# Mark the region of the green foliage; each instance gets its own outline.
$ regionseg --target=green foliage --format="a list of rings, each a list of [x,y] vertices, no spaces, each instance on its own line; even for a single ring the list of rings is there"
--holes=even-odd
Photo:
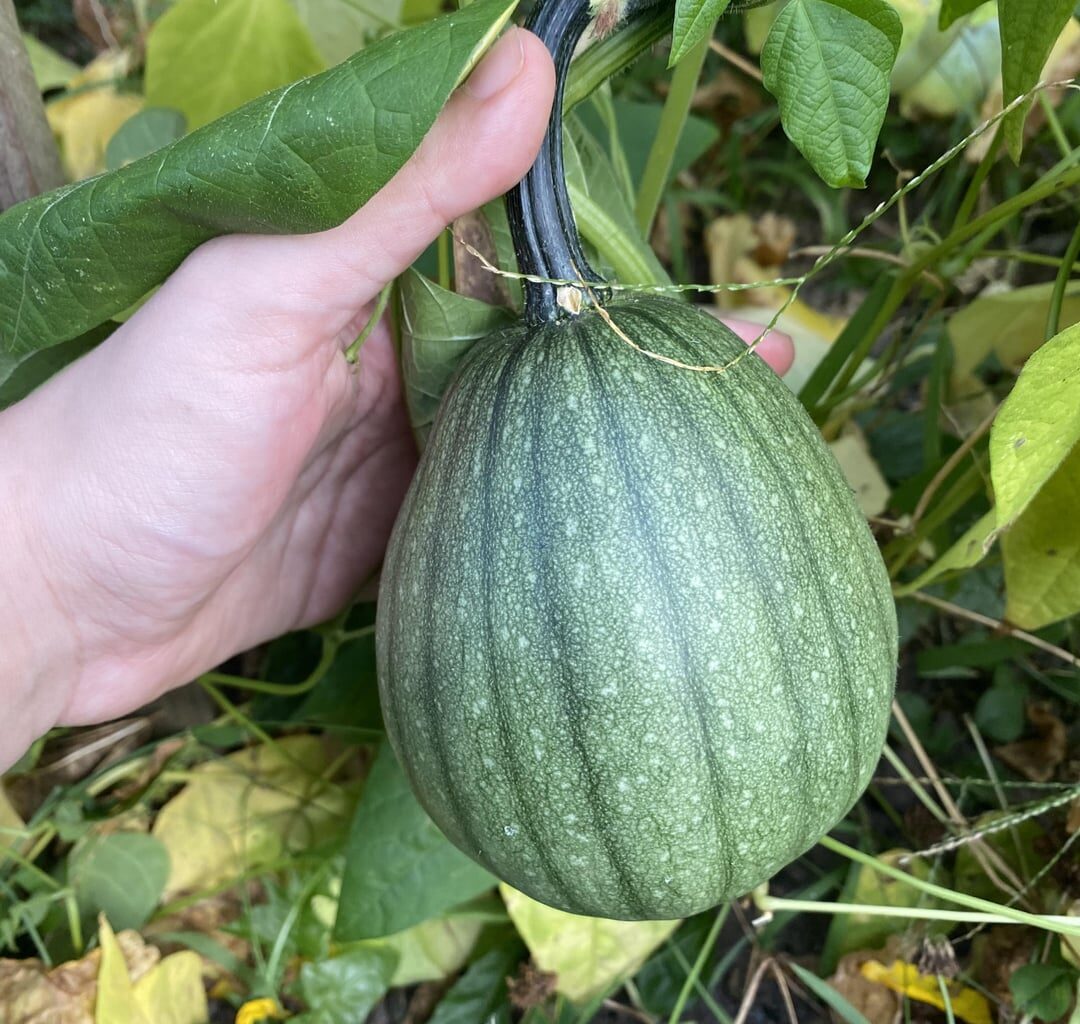
[[[1077,971],[1069,967],[1049,964],[1028,964],[1018,968],[1009,976],[1009,987],[1016,1002],[1017,1008],[1041,1021],[1052,1022],[1062,1018],[1072,1004],[1078,981]]]
[[[900,18],[885,0],[791,0],[775,20],[761,55],[765,86],[777,97],[785,131],[823,179],[833,187],[858,187],[864,185],[875,145],[889,99],[889,76],[901,42]]]
[[[954,22],[972,12],[989,0],[941,0],[939,19],[939,28],[943,31],[947,30]]]
[[[1029,692],[1028,687],[1008,671],[995,674],[993,685],[980,695],[974,710],[974,721],[982,733],[992,741],[998,743],[1008,743],[1017,740],[1025,730],[1025,707]]]
[[[1002,68],[1004,99],[1007,104],[1024,94],[1038,82],[1051,50],[1074,11],[1076,0],[998,0],[1001,26]],[[1023,146],[1023,125],[1034,99],[1027,99],[1006,118],[1004,128],[1006,143],[1014,160],[1019,160]]]
[[[525,954],[524,946],[515,940],[491,950],[471,964],[440,1001],[429,1024],[510,1024],[510,1012],[507,998],[506,979],[512,975]]]
[[[1062,326],[1080,316],[1075,284],[1054,285],[1059,234],[1073,229],[1070,151],[1078,127],[1076,103],[1066,97],[1049,122],[1065,163],[1045,172],[1046,132],[1017,169],[991,156],[977,172],[959,160],[913,195],[896,230],[862,242],[898,263],[839,261],[808,298],[818,308],[856,310],[804,395],[829,436],[857,420],[895,493],[875,530],[886,549],[898,596],[928,591],[964,613],[974,610],[1039,630],[1042,641],[1075,652],[1076,620],[1043,627],[1080,609],[1080,483],[1075,346],[1042,343],[1052,294],[1063,295]],[[98,179],[0,216],[0,407],[9,404],[108,335],[119,317],[200,240],[222,231],[312,230],[345,216],[404,160],[509,3],[492,3],[473,25],[475,49],[418,31],[416,63],[365,63],[394,49],[377,36],[435,14],[430,1],[294,0],[295,12],[260,0],[226,0],[196,20],[192,0],[180,0],[169,20],[151,27],[147,91],[172,90],[205,111],[235,105],[238,96],[370,48],[350,64],[380,86],[354,91],[333,73],[255,101],[261,122],[240,111],[144,163],[153,173],[164,158],[164,190],[149,188],[150,173]],[[343,880],[339,846],[288,852],[287,859],[256,867],[263,897],[228,928],[254,944],[254,967],[194,931],[177,938],[232,972],[251,992],[280,994],[306,1024],[360,1021],[390,986],[461,973],[434,1010],[433,1024],[510,1024],[506,979],[526,955],[499,906],[450,907],[491,880],[442,841],[383,754],[367,782]],[[898,695],[915,731],[975,830],[991,825],[999,791],[1017,814],[1028,784],[1003,771],[994,792],[959,722],[967,710],[988,744],[1041,743],[1024,720],[1025,703],[1047,699],[1075,732],[1076,673],[1017,638],[904,599],[906,691]],[[101,818],[152,809],[185,773],[167,771],[139,797],[113,798],[101,770],[57,793],[26,828],[28,869],[0,855],[0,943],[59,962],[83,948],[87,920],[101,908],[118,928],[143,924],[160,900],[161,843],[136,833],[96,834]],[[789,18],[786,39],[828,45],[817,62],[808,47],[764,59],[786,127],[826,180],[867,181],[875,201],[892,192],[894,171],[872,158],[895,33],[870,0],[794,0],[761,11],[761,22]],[[795,218],[801,244],[815,244],[819,191],[749,84],[746,97],[713,107],[707,90],[668,159],[681,174],[664,182],[671,264],[680,280],[702,279],[701,229],[721,210],[778,211]],[[661,121],[659,58],[614,81],[612,95],[578,108],[566,134],[574,207],[592,250],[623,281],[667,281],[667,270],[635,227],[632,202]],[[691,919],[658,947],[596,920],[566,918],[505,893],[537,962],[559,971],[561,991],[586,994],[577,1010],[562,995],[527,1013],[525,1021],[583,1024],[606,991],[667,1021],[677,1010],[714,914]],[[233,720],[197,726],[194,734],[224,751],[302,729],[367,743],[380,735],[372,638],[343,645],[329,669],[302,697],[260,697]],[[402,359],[410,412],[422,440],[462,355],[510,314],[444,290],[412,271],[399,282]],[[1050,867],[1046,851],[1062,835],[1060,809],[991,834],[955,854],[952,887],[1003,909],[1007,898],[972,852],[987,849],[1026,884]],[[1034,82],[1067,12],[1065,4],[1001,1],[1008,99]],[[1054,949],[1048,962],[1023,966],[1011,976],[1012,1010],[1049,1023],[1068,1013],[1077,979]],[[392,153],[373,150],[356,163],[341,159],[315,182],[313,137],[338,153],[367,131],[363,117],[410,109],[420,87],[422,112]],[[909,102],[942,113],[905,88],[881,140],[905,170],[956,141],[956,126],[908,121]],[[579,59],[576,102],[662,31],[675,3],[613,37]],[[131,165],[183,135],[182,114],[151,107],[129,120],[109,141],[108,167]],[[895,786],[874,794],[891,824],[867,801],[843,823],[865,849],[928,842],[896,814]],[[920,913],[942,906],[899,881],[877,878],[865,867],[853,872],[843,898]],[[829,905],[840,913],[817,971],[826,976],[844,935],[854,950],[912,922]],[[80,281],[61,269],[98,240],[87,225],[90,192],[120,237],[73,300],[66,293]],[[276,641],[264,668],[268,679],[302,682],[320,634],[306,633]],[[725,0],[679,0],[673,58],[693,48]],[[955,72],[972,39],[956,23],[954,50],[927,27],[906,56],[944,53],[932,73]],[[699,992],[723,1002],[743,940],[706,957]],[[827,981],[799,965],[788,966],[811,996],[850,1024],[863,1020]],[[34,40],[29,45],[41,88],[63,87],[77,69]],[[1065,861],[1025,892],[1025,905],[1061,915]],[[871,37],[870,97],[843,108],[859,49]],[[334,916],[352,914],[367,941],[341,948],[330,941]],[[829,204],[827,240],[840,237],[856,216],[840,193]],[[488,207],[502,267],[513,270],[500,203]],[[807,919],[789,909],[756,936],[762,949],[775,949],[774,930]],[[942,0],[943,27],[981,7],[977,0]],[[295,204],[294,172],[317,191],[314,210]],[[983,80],[947,111],[974,112],[986,92]],[[941,349],[943,323],[952,347],[952,373],[923,356]],[[972,432],[1009,391],[989,441]],[[942,882],[940,861],[918,858],[910,871]],[[211,203],[219,187],[233,187],[251,207]],[[738,49],[740,19],[726,17],[719,36]],[[806,61],[809,73],[786,75],[778,56]],[[652,949],[625,994],[612,989]],[[1020,140],[1020,112],[1009,119],[1009,146]],[[948,473],[946,462],[966,438],[971,447]],[[116,777],[142,776],[143,762],[133,759]],[[910,765],[905,736],[895,729],[892,744]],[[438,81],[436,53],[458,68]],[[201,234],[196,222],[208,203],[215,220]],[[821,870],[818,857],[795,869]]]
[[[413,269],[400,278],[401,306],[401,361],[406,400],[412,424],[421,445],[425,443],[441,398],[460,360],[476,341],[513,320],[509,311],[443,289]]]
[[[180,111],[163,107],[147,107],[135,114],[117,130],[110,140],[106,150],[106,165],[109,170],[114,170],[133,162],[181,138],[186,133],[186,119]]]
[[[69,861],[69,876],[80,910],[92,922],[99,912],[104,913],[115,930],[139,928],[149,920],[164,890],[170,871],[169,856],[163,844],[153,836],[140,833],[119,832],[90,838],[79,846]]]
[[[389,935],[434,917],[494,886],[495,879],[449,843],[416,801],[408,781],[388,745],[383,744],[368,778],[364,793],[356,812],[347,848],[347,862],[335,929],[338,940],[346,942]]]
[[[1005,535],[1002,544],[1008,600],[1006,614],[1011,621],[1027,629],[1037,629],[1077,613],[1080,609],[1080,523],[1075,514],[1080,505],[1080,445],[1076,445],[1047,483],[1039,490],[1024,513]]]
[[[1067,329],[1039,349],[1027,362],[1011,393],[996,417],[991,434],[990,449],[998,527],[1004,529],[1012,525],[1061,466],[1080,439],[1080,324]]]
[[[305,26],[288,0],[178,0],[155,25],[147,44],[145,90],[148,104],[182,111],[191,130],[200,127],[264,93],[319,71],[325,66]]]
[[[676,0],[671,50],[669,64],[674,65],[684,58],[693,48],[709,35],[715,23],[728,7],[732,0]]]
[[[308,1012],[294,1019],[299,1024],[352,1024],[365,1018],[389,987],[397,961],[397,955],[391,950],[368,948],[344,952],[332,958],[304,963],[300,970],[299,989],[308,1007]]]
[[[389,180],[416,148],[453,89],[469,71],[511,13],[510,0],[478,0],[462,12],[438,19],[413,31],[406,56],[393,38],[365,49],[351,61],[301,83],[264,96],[158,152],[110,173],[22,203],[0,215],[0,386],[34,352],[81,335],[128,307],[165,278],[196,245],[224,232],[307,232],[339,224]],[[89,250],[98,255],[88,264],[77,256]],[[237,192],[246,196],[242,207],[235,202]]]

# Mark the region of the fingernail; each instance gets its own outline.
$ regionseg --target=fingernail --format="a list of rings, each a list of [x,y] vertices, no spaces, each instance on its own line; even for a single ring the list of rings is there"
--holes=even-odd
[[[516,78],[524,64],[524,51],[522,46],[520,30],[512,28],[485,57],[466,82],[464,88],[470,95],[480,100],[489,99],[504,89]]]

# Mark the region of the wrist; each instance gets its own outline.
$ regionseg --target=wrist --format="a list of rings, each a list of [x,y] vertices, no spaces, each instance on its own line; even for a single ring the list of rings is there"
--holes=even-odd
[[[53,555],[48,549],[41,526],[49,513],[41,489],[41,472],[48,472],[48,460],[39,452],[32,436],[21,430],[22,410],[17,406],[0,413],[0,450],[8,454],[0,480],[0,622],[3,626],[3,645],[0,651],[0,701],[6,712],[5,728],[0,731],[0,772],[16,761],[35,739],[57,724],[80,672],[79,641],[71,617],[57,600],[55,589],[59,582]]]

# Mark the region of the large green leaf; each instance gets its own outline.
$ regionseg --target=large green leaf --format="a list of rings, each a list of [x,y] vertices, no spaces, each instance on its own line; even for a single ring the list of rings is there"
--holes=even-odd
[[[421,448],[425,444],[441,398],[460,361],[476,341],[497,329],[513,322],[513,316],[506,310],[444,289],[414,270],[408,270],[400,280],[401,306],[401,362],[406,402],[413,428]]]
[[[413,795],[405,775],[388,744],[381,747],[354,818],[347,849],[347,859],[335,930],[336,938],[347,942],[390,935],[426,920],[495,886],[495,879],[451,844],[431,821]]]
[[[998,0],[1002,48],[1002,75],[1004,103],[1009,103],[1029,90],[1038,82],[1054,44],[1074,12],[1076,0]],[[1029,99],[1008,115],[1004,124],[1005,138],[1013,160],[1019,160],[1023,146],[1023,125],[1034,99]]]
[[[62,188],[9,209],[0,216],[0,385],[34,352],[81,335],[128,307],[161,281],[201,242],[227,232],[288,233],[322,230],[341,222],[385,184],[415,150],[456,85],[464,78],[510,16],[516,0],[478,0],[464,9],[374,44],[344,64],[263,97],[159,151],[118,170]]]
[[[708,34],[718,18],[722,15],[732,0],[676,0],[670,60],[670,66],[678,63],[698,43]]]
[[[296,10],[285,0],[178,0],[156,23],[147,42],[145,88],[148,104],[182,111],[190,128],[197,128],[270,90],[321,70],[325,65]]]
[[[1080,442],[1080,323],[1062,332],[1045,344],[1028,360],[1011,393],[1002,406],[993,425],[990,440],[991,473],[996,502],[998,530],[1004,530],[1014,522],[1059,469],[1068,455]]]
[[[862,187],[869,171],[872,155],[888,104],[891,72],[903,34],[899,17],[886,0],[791,0],[778,16],[768,36],[761,56],[765,85],[778,99],[785,132],[826,182],[835,187]]]

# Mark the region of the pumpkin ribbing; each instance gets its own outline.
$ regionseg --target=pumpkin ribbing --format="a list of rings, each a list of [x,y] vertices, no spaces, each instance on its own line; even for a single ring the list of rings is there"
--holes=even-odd
[[[759,359],[743,359],[721,374],[696,373],[662,363],[630,348],[593,308],[573,317],[554,305],[550,286],[536,285],[526,321],[479,342],[468,354],[445,398],[386,556],[378,619],[379,678],[388,733],[425,808],[453,842],[507,881],[540,900],[575,912],[623,918],[678,918],[742,894],[809,847],[848,810],[868,781],[883,743],[895,669],[896,622],[885,568],[835,461],[797,401]],[[649,295],[604,303],[611,320],[642,348],[687,363],[731,363],[744,348],[717,320],[685,304]],[[551,253],[573,253],[577,235],[535,251],[521,227],[560,207],[542,182],[561,182],[560,159],[516,192],[515,238],[529,271],[562,278]]]

